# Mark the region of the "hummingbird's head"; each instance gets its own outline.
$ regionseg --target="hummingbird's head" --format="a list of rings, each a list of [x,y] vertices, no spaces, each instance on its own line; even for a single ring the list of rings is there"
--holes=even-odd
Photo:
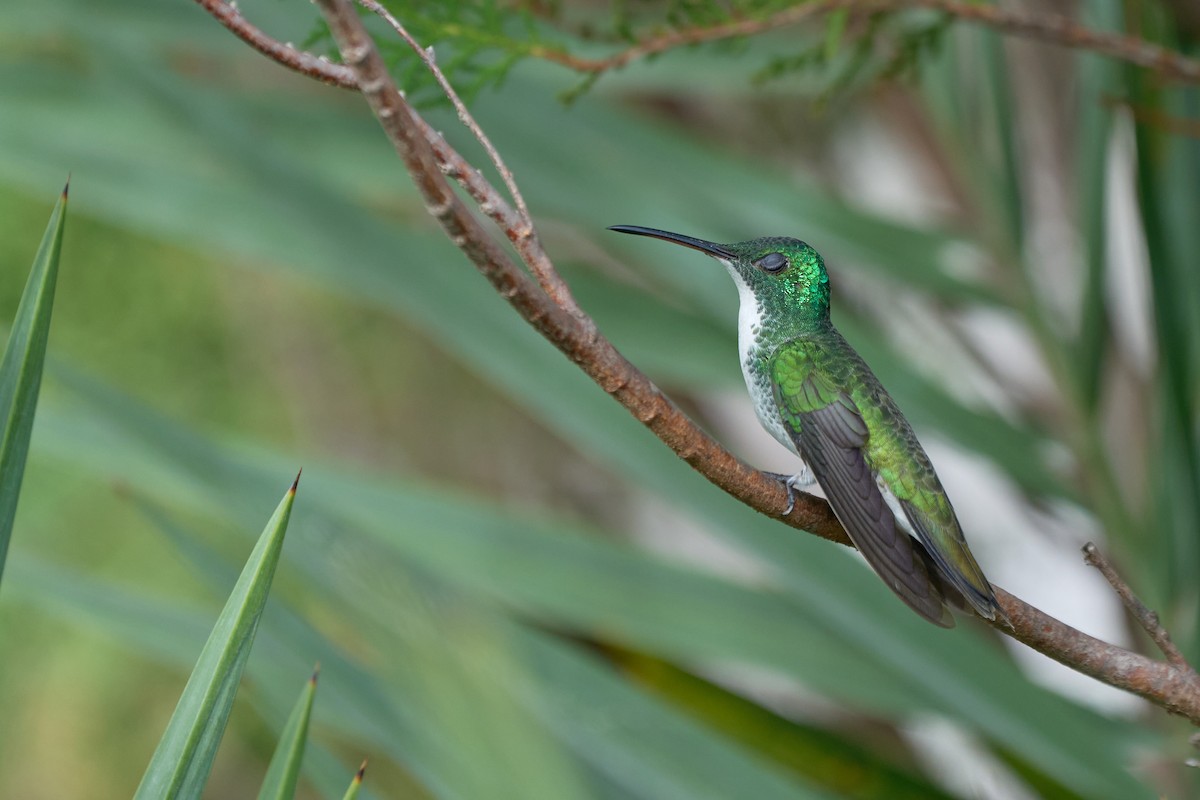
[[[654,237],[698,250],[717,259],[726,267],[738,286],[743,304],[752,298],[762,313],[812,316],[819,319],[828,319],[830,294],[828,276],[822,259],[815,249],[801,240],[785,237],[766,237],[729,244],[719,244],[665,231],[637,226],[618,225],[608,228],[618,232]]]

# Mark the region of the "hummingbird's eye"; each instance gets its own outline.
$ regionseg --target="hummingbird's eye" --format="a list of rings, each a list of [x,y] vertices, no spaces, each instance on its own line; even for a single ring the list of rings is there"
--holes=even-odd
[[[754,262],[756,266],[765,271],[771,273],[776,273],[785,268],[788,264],[788,258],[783,254],[778,252],[774,252],[766,255]]]

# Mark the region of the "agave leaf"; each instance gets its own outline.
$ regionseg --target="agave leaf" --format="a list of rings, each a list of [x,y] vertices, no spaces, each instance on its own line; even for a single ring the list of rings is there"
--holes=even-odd
[[[353,778],[343,797],[343,800],[355,800],[359,795],[364,779],[367,762],[363,762]]]
[[[3,573],[27,457],[40,386],[50,325],[66,213],[67,191],[65,187],[52,213],[32,267],[0,365],[0,577]]]
[[[258,626],[282,549],[283,540],[294,499],[296,484],[292,484],[265,527],[206,643],[136,793],[135,798],[199,798],[208,778]]]
[[[13,559],[9,592],[24,603],[69,622],[100,631],[148,657],[183,669],[193,664],[196,651],[203,646],[212,621],[207,609],[134,591],[127,587],[22,553]],[[341,709],[371,708],[382,718],[391,714],[386,693],[380,690],[374,677],[356,666],[342,651],[274,600],[265,614],[256,641],[256,652],[269,657],[252,660],[246,668],[258,677],[256,690],[247,697],[266,718],[284,720],[295,698],[284,695],[288,676],[303,668],[306,658],[316,653],[322,660],[326,685],[334,674],[333,692],[322,691],[335,699]],[[313,784],[329,796],[339,796],[345,786],[345,766],[317,742],[309,742],[303,766]],[[333,711],[333,726],[373,747],[373,741],[385,741],[393,732],[381,731],[364,722],[362,714]],[[215,588],[225,587],[237,577],[236,565],[230,563],[213,572],[201,571]],[[219,560],[211,551],[203,561],[211,566]],[[195,543],[188,560],[201,548]],[[364,789],[360,796],[367,797],[370,793]]]
[[[294,797],[304,756],[309,723],[316,691],[319,666],[306,683],[285,725],[275,752],[272,758],[258,796],[258,800],[289,800]]]

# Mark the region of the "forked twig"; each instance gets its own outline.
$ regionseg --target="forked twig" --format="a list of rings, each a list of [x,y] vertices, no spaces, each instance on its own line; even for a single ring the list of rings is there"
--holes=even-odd
[[[460,120],[482,146],[501,178],[516,207],[516,213],[521,225],[513,226],[506,220],[504,227],[512,232],[508,237],[518,249],[545,292],[561,307],[579,318],[583,315],[567,285],[562,279],[541,246],[527,205],[511,171],[488,137],[476,121],[438,65],[431,49],[424,48],[391,13],[376,0],[356,0],[359,4],[381,17],[413,50],[438,83],[443,92],[453,105]],[[466,176],[462,171],[456,170],[447,174],[461,181]],[[488,200],[480,204],[486,214]]]
[[[522,218],[532,231],[533,223],[522,195],[511,172],[490,140],[471,114],[436,62],[432,49],[423,48],[400,22],[376,0],[356,0],[359,4],[384,19],[411,48],[436,80],[445,95],[453,105],[460,120],[471,132],[482,146],[500,175]]]
[[[300,73],[326,83],[349,89],[357,89],[357,82],[351,70],[343,65],[334,64],[325,59],[297,49],[268,36],[247,21],[242,15],[236,4],[222,0],[194,0],[220,23],[260,53]]]
[[[1086,563],[1096,568],[1115,591],[1130,614],[1148,635],[1170,663],[1181,669],[1195,672],[1172,640],[1169,633],[1161,623],[1157,613],[1150,609],[1140,600],[1107,559],[1092,542],[1088,542],[1082,549]]]

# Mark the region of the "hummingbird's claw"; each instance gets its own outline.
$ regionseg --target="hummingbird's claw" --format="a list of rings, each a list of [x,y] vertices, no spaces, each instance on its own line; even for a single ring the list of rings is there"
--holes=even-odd
[[[788,504],[781,516],[786,517],[791,514],[795,507],[797,488],[802,488],[812,485],[816,481],[806,463],[800,472],[790,475],[781,473],[767,472],[766,474],[783,484],[787,494]]]

